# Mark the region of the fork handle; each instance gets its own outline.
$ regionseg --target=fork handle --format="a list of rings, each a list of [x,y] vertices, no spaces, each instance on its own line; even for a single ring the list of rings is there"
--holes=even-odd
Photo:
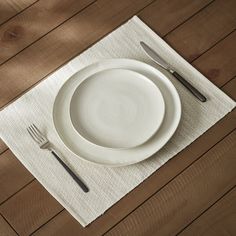
[[[64,163],[56,153],[57,152],[52,151],[51,152],[53,155],[58,161],[66,170],[76,182],[82,189],[85,192],[89,192],[89,189],[88,188],[76,174]]]

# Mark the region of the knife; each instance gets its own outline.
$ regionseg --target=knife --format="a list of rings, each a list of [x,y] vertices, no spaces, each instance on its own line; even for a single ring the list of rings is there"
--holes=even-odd
[[[180,75],[162,58],[151,48],[145,43],[141,41],[140,44],[148,56],[155,62],[163,68],[169,72],[180,82],[197,98],[202,102],[206,102],[207,101],[206,97],[202,94],[194,87]]]

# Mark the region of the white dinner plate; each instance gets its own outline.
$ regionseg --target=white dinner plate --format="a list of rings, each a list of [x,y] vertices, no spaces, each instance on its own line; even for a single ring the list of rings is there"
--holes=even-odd
[[[112,166],[121,166],[136,163],[144,160],[154,154],[164,146],[172,136],[177,129],[181,116],[181,104],[179,96],[175,88],[168,78],[161,72],[155,68],[147,64],[135,60],[125,59],[111,59],[95,63],[86,67],[75,74],[71,78],[66,81],[59,91],[56,97],[53,108],[53,121],[57,132],[59,136],[64,143],[75,155],[84,160],[103,165]],[[83,138],[78,133],[74,128],[70,116],[70,104],[72,96],[79,84],[94,74],[109,69],[127,69],[141,74],[150,79],[160,90],[163,96],[165,104],[165,115],[161,126],[151,139],[139,146],[133,148],[123,149],[117,149],[107,148],[95,145]]]
[[[72,123],[77,132],[84,138],[92,143],[103,147],[112,148],[132,148],[140,145],[144,143],[154,135],[160,126],[163,120],[165,111],[165,106],[163,97],[157,86],[150,80],[139,73],[125,69],[109,69],[98,72],[87,78],[77,87],[72,97],[70,105],[70,114]]]

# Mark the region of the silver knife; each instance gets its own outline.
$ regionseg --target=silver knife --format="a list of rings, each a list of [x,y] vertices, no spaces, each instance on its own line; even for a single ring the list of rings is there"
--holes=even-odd
[[[140,44],[149,57],[159,65],[163,68],[168,71],[180,82],[197,98],[202,102],[206,102],[207,101],[206,97],[202,94],[194,87],[180,75],[162,58],[151,48],[145,43],[141,41]]]

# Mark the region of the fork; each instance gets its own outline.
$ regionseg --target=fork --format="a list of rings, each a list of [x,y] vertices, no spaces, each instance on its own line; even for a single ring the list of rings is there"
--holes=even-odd
[[[76,174],[64,163],[56,153],[51,146],[51,144],[49,141],[34,124],[31,124],[27,129],[27,130],[29,134],[32,138],[39,146],[41,149],[45,149],[49,150],[52,154],[65,169],[71,176],[81,188],[84,192],[88,192],[89,190],[88,188]]]

